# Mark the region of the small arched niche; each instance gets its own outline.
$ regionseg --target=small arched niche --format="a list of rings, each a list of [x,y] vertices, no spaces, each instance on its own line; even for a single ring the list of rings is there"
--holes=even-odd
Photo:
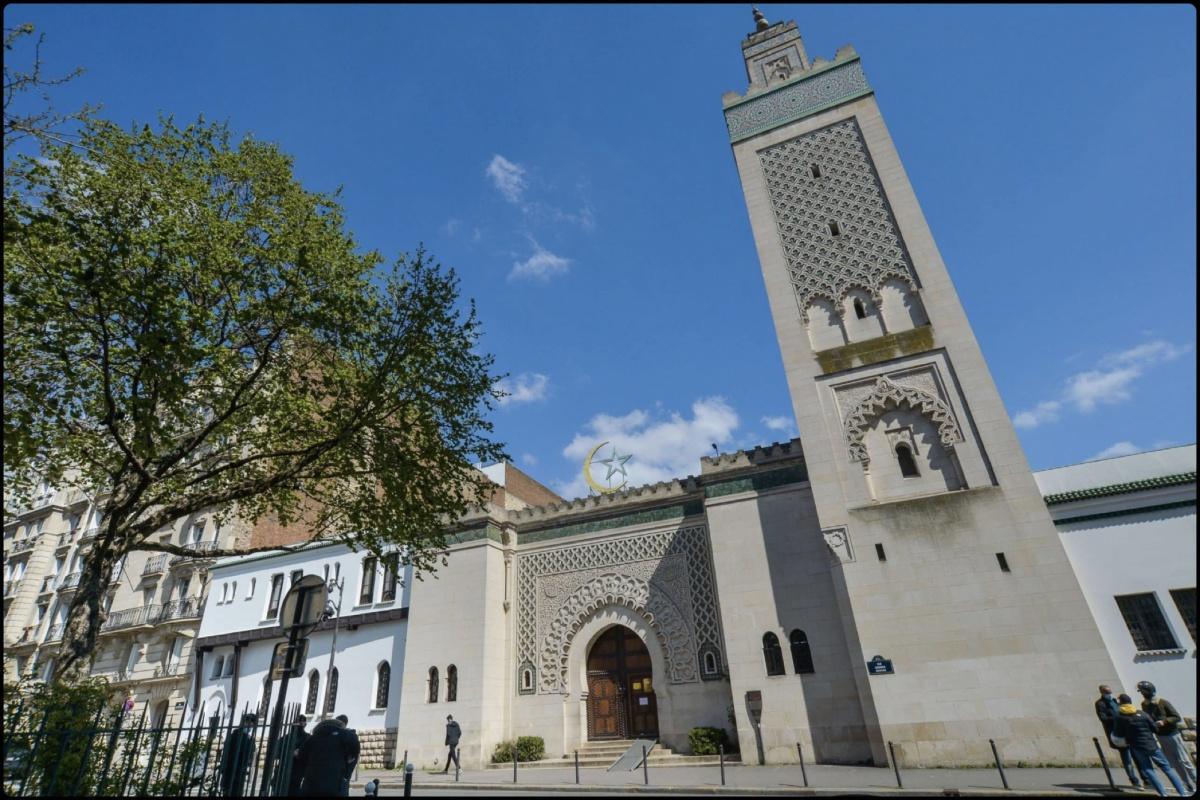
[[[843,299],[843,315],[845,332],[850,342],[862,341],[882,336],[885,332],[878,308],[870,293],[860,288],[850,290]]]
[[[921,301],[916,292],[905,282],[898,278],[889,278],[881,288],[882,314],[883,322],[890,334],[919,327],[928,323]]]
[[[869,456],[870,483],[876,499],[881,500],[913,495],[957,490],[966,487],[954,450],[942,444],[936,425],[921,411],[902,405],[887,409],[878,417],[862,439]]]
[[[848,342],[846,332],[841,319],[833,303],[825,298],[816,298],[810,302],[806,309],[807,321],[807,329],[813,351],[817,352],[842,346]]]

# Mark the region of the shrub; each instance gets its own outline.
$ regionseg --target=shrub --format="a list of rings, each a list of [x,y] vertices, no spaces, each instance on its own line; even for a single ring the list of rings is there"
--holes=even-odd
[[[520,736],[515,742],[505,741],[498,743],[492,757],[493,763],[505,763],[513,761],[514,749],[519,762],[524,762],[541,760],[545,754],[545,747],[543,738],[538,736]]]
[[[689,733],[689,743],[693,755],[713,755],[719,753],[719,745],[728,745],[728,738],[725,729],[712,727],[693,727]]]

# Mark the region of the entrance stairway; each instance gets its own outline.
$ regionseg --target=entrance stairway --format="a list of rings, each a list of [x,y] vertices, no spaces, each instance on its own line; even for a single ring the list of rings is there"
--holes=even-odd
[[[604,740],[584,742],[579,749],[579,767],[584,768],[606,768],[611,765],[633,745],[633,740]],[[715,766],[719,764],[719,756],[693,756],[676,754],[662,744],[658,744],[650,752],[647,765],[652,769],[659,766]],[[563,768],[575,766],[574,754],[570,753],[561,758],[549,758],[533,762],[520,762],[518,770],[546,768]],[[725,757],[726,765],[740,764],[739,756],[735,753],[731,755],[727,753]],[[490,769],[513,769],[510,762],[505,764],[489,764]]]

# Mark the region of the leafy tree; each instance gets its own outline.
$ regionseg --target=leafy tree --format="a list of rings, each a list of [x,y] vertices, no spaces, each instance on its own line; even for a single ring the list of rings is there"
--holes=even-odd
[[[32,136],[39,139],[58,138],[57,129],[65,123],[84,120],[97,110],[87,104],[77,112],[63,113],[55,110],[48,92],[49,87],[64,84],[84,73],[81,67],[55,79],[44,75],[40,52],[44,41],[44,34],[39,35],[35,42],[25,40],[35,33],[33,24],[25,23],[4,29],[4,62],[3,137],[5,149],[26,136]],[[25,70],[18,66],[21,60],[16,52],[26,46],[32,46],[32,62]],[[28,105],[29,95],[32,91],[39,93],[40,103],[35,107]]]
[[[442,527],[486,496],[488,482],[471,464],[505,457],[485,417],[497,397],[491,357],[475,350],[480,330],[473,303],[460,310],[458,279],[421,249],[385,268],[378,252],[359,253],[335,196],[307,191],[294,179],[291,159],[272,145],[247,137],[233,145],[227,126],[201,121],[182,129],[169,120],[138,130],[93,120],[83,125],[79,146],[47,143],[40,158],[15,158],[4,205],[4,464],[9,505],[26,503],[39,479],[64,489],[96,490],[103,521],[70,608],[56,671],[85,670],[101,624],[101,595],[116,560],[135,549],[198,556],[193,548],[158,541],[155,535],[185,516],[209,510],[218,520],[274,518],[379,554],[386,545],[400,546],[417,571],[432,569],[444,544]],[[238,546],[207,552],[219,556],[280,548]]]

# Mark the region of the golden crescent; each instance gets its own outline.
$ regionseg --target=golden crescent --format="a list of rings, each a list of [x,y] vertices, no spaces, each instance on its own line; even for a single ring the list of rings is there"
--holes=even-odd
[[[609,442],[605,441],[593,447],[586,457],[583,463],[583,474],[588,485],[597,492],[603,494],[618,492],[627,482],[623,480],[621,484],[615,487],[605,487],[596,482],[592,476],[590,470],[590,465],[597,451]]]

